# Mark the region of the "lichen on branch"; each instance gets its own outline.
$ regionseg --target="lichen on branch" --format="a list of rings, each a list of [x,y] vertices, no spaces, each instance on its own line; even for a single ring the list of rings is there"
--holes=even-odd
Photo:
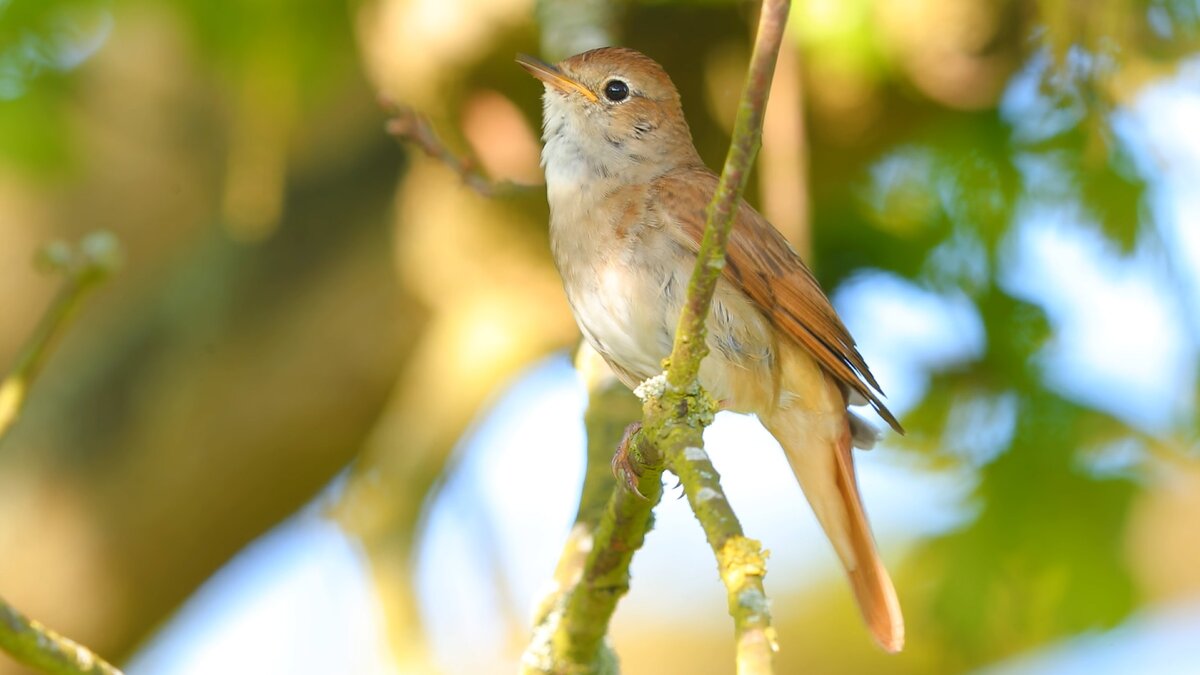
[[[522,660],[522,673],[584,674],[618,672],[615,656],[605,641],[610,620],[618,601],[629,591],[629,566],[635,552],[642,546],[653,521],[653,509],[661,499],[663,464],[652,459],[653,448],[643,441],[635,440],[632,451],[642,468],[637,490],[641,495],[623,488],[613,489],[593,537],[584,546],[588,553],[574,585],[554,598],[554,602],[544,609],[536,624],[534,637]]]
[[[718,475],[702,446],[702,433],[710,417],[696,418],[697,400],[708,402],[698,383],[700,364],[708,354],[706,323],[713,295],[723,269],[734,214],[759,147],[770,84],[790,5],[789,0],[765,0],[753,52],[736,119],[732,141],[716,191],[708,207],[706,225],[666,373],[667,384],[660,400],[646,399],[645,433],[653,433],[670,470],[678,476],[694,512],[704,530],[727,590],[728,605],[736,630],[737,673],[770,673],[777,645],[763,585],[766,555],[757,541],[745,537],[739,522],[721,488]]]

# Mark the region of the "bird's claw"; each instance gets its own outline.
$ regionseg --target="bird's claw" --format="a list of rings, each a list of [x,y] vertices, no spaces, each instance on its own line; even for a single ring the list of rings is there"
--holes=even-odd
[[[629,455],[629,448],[633,437],[642,427],[642,422],[634,422],[627,426],[611,462],[612,471],[619,484],[643,500],[650,501],[639,489],[638,484],[642,470],[631,462]]]

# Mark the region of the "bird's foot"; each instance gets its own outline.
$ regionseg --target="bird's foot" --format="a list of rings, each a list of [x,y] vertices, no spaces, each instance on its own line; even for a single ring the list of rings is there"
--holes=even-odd
[[[630,445],[635,434],[641,430],[643,424],[639,421],[632,423],[626,427],[625,431],[611,462],[612,471],[619,484],[642,499],[648,501],[647,497],[638,489],[638,483],[643,470],[633,464],[629,456]]]

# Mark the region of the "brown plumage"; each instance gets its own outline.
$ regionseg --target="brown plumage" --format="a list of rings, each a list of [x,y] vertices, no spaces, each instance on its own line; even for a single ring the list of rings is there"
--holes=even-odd
[[[779,231],[743,200],[740,204],[728,244],[724,277],[753,300],[775,326],[807,349],[840,384],[862,396],[894,430],[903,433],[901,425],[880,399],[881,390],[850,334],[809,269]],[[652,182],[648,208],[661,210],[664,218],[675,219],[692,249],[698,252],[705,224],[705,209],[716,189],[718,177],[705,166],[671,172]]]
[[[656,62],[631,49],[607,48],[576,55],[554,67],[524,56],[517,60],[546,84],[543,157],[551,212],[551,245],[569,302],[584,335],[629,387],[658,373],[670,349],[705,222],[705,209],[719,180],[698,158],[671,79]],[[853,475],[852,443],[869,446],[875,433],[846,407],[849,402],[868,403],[898,432],[902,427],[882,402],[879,386],[819,284],[785,239],[760,215],[742,201],[734,220],[723,277],[718,284],[708,322],[710,355],[701,365],[700,382],[728,410],[756,414],[780,443],[801,486],[845,568],[867,624],[878,643],[890,652],[901,649],[904,638],[903,621],[894,589],[875,548]]]

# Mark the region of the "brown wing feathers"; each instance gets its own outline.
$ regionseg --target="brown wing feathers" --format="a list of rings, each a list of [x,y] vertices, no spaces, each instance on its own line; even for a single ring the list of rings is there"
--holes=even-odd
[[[737,213],[727,252],[726,278],[746,293],[777,326],[803,346],[843,385],[861,394],[892,428],[903,434],[903,428],[879,398],[882,392],[851,336],[812,274],[778,231],[743,201]],[[704,211],[688,212],[678,207],[683,204],[706,204],[716,187],[717,178],[705,168],[670,174],[656,181],[651,197],[654,203],[650,206],[679,223],[688,240],[685,244],[698,251],[705,221]],[[703,190],[704,198],[686,200],[684,196]]]

